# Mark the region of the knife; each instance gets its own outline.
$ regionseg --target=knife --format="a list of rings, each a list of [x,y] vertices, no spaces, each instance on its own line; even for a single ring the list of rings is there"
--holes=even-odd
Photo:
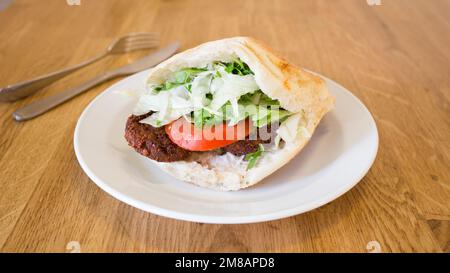
[[[17,110],[13,114],[13,118],[17,121],[23,121],[31,119],[40,115],[46,112],[68,100],[86,91],[95,86],[108,80],[122,76],[130,75],[154,66],[165,60],[174,54],[178,49],[180,45],[179,42],[175,42],[135,62],[101,74],[94,78],[76,87],[68,89],[59,93],[42,99]]]

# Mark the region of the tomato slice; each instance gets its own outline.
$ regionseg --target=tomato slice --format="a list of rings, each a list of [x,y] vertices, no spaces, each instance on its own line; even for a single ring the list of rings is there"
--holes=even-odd
[[[223,147],[244,139],[250,134],[251,130],[249,119],[244,120],[233,126],[228,126],[225,122],[221,124],[200,128],[198,128],[184,118],[181,118],[165,126],[165,130],[172,142],[185,149],[191,151],[208,151]]]

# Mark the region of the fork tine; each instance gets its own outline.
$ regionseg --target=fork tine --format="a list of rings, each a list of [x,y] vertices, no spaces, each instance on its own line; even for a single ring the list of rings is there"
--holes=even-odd
[[[138,39],[158,39],[158,35],[154,34],[155,35],[148,33],[135,33],[137,34],[132,34],[118,38],[115,42],[117,44],[124,43],[122,42],[132,41]]]
[[[138,38],[129,39],[122,42],[125,43],[130,43],[139,42],[154,41],[158,41],[159,39],[147,37],[140,37]]]
[[[135,33],[131,33],[127,36],[132,36],[147,35],[158,35],[158,33],[154,32],[133,32]]]
[[[151,48],[157,46],[159,43],[159,39],[158,34],[154,33],[132,33],[122,37],[117,40],[110,48],[113,53],[117,53],[128,52],[135,50],[147,48]]]
[[[150,35],[141,35],[139,36],[134,36],[128,37],[125,39],[123,40],[129,41],[143,39],[156,39],[160,38],[158,36]]]
[[[130,45],[136,43],[146,43],[159,42],[159,40],[157,39],[135,39],[137,40],[126,41],[121,44],[128,45]]]
[[[158,45],[144,44],[142,45],[132,47],[134,48],[129,48],[124,51],[127,52],[138,50],[144,49],[153,48]]]
[[[132,33],[132,34],[125,36],[124,37],[128,39],[138,38],[143,37],[158,37],[158,34],[154,33]]]
[[[131,47],[136,45],[145,44],[157,44],[160,42],[157,40],[141,40],[137,41],[123,43],[123,45],[121,46],[126,47]]]
[[[128,51],[132,51],[137,49],[135,48],[140,48],[144,47],[149,48],[154,47],[158,45],[158,43],[154,42],[156,43],[138,43],[126,46],[125,48],[124,46],[124,50]]]
[[[159,42],[159,40],[157,39],[135,39],[137,40],[126,41],[122,43],[126,46],[132,45],[138,43],[152,43]]]

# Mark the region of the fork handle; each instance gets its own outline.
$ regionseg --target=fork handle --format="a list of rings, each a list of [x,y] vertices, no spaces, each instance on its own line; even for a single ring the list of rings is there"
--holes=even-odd
[[[120,73],[114,72],[106,72],[76,87],[72,88],[66,90],[51,96],[46,97],[17,110],[13,114],[14,119],[17,121],[23,121],[31,119],[40,115],[62,103],[78,95],[103,82],[121,75]]]
[[[28,96],[35,93],[44,87],[58,80],[75,71],[79,69],[95,62],[101,59],[107,55],[106,52],[91,59],[74,66],[61,70],[45,75],[39,77],[31,80],[26,81],[3,88],[0,88],[0,101],[5,102],[10,102],[18,100]]]

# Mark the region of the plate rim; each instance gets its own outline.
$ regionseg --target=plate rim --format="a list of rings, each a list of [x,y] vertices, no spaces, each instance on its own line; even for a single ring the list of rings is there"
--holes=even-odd
[[[313,202],[270,213],[247,216],[214,216],[182,212],[163,208],[134,199],[113,188],[96,176],[83,159],[80,153],[79,144],[79,131],[80,125],[86,118],[87,113],[97,101],[110,92],[114,92],[114,88],[128,79],[148,72],[150,70],[144,70],[123,79],[113,84],[107,88],[97,96],[87,105],[78,119],[74,132],[74,139],[73,137],[75,155],[80,166],[90,180],[107,193],[118,200],[138,209],[161,216],[173,219],[199,223],[216,224],[234,224],[257,223],[281,219],[304,213],[320,207],[337,199],[346,193],[360,182],[372,167],[377,157],[379,146],[379,135],[376,123],[371,113],[362,101],[346,88],[335,81],[316,72],[311,72],[327,80],[336,85],[351,96],[368,115],[374,126],[375,132],[375,145],[367,168],[361,171],[354,181],[343,186],[332,192],[322,196]]]

